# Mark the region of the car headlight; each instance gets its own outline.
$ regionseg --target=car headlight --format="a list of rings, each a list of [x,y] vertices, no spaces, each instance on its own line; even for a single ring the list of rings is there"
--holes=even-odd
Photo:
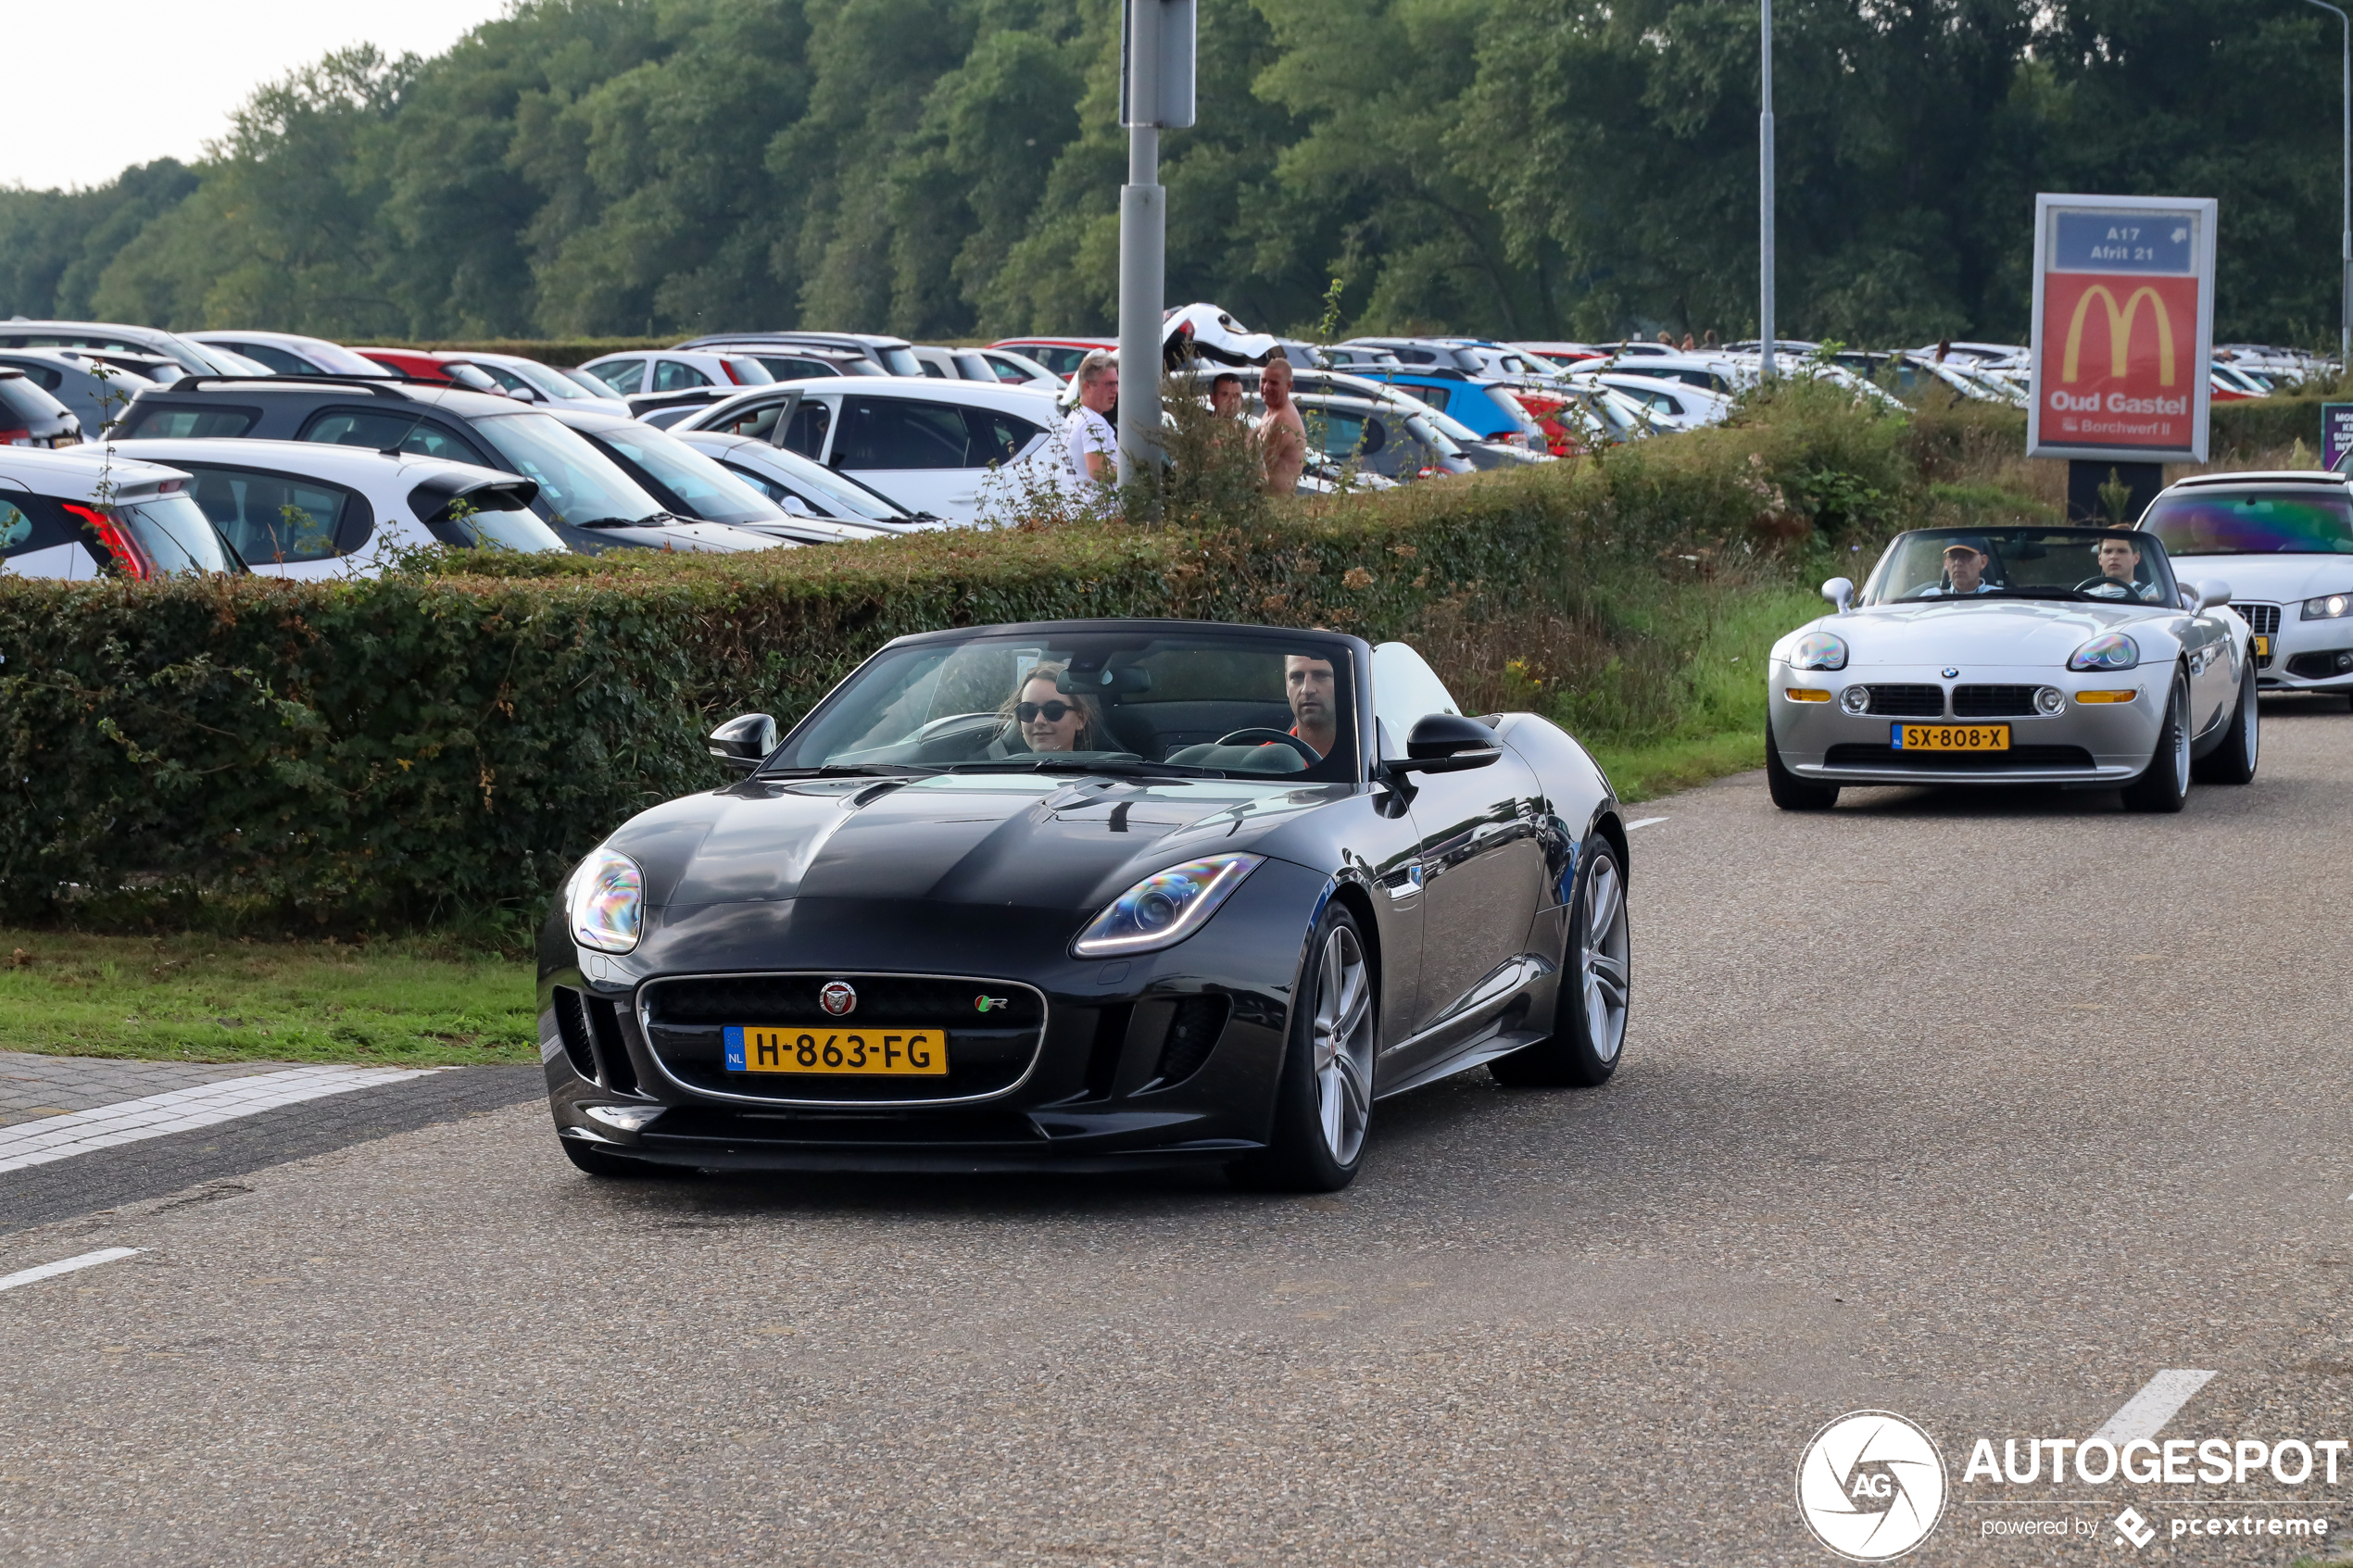
[[[2037,689],[2033,698],[2037,712],[2046,716],[2057,715],[2064,709],[2066,696],[2057,688],[2045,686]]]
[[[2304,620],[2338,619],[2353,612],[2353,594],[2341,593],[2305,600],[2302,606],[2300,618]]]
[[[1832,633],[1817,631],[1804,636],[1793,650],[1790,661],[1791,669],[1810,671],[1835,671],[1843,669],[1847,663],[1848,650],[1843,639]]]
[[[1841,694],[1839,703],[1843,710],[1849,714],[1859,715],[1869,711],[1870,700],[1869,687],[1859,684],[1847,686]]]
[[[2122,671],[2137,667],[2140,657],[2138,646],[2133,638],[2121,633],[2111,632],[2100,634],[2086,642],[2070,656],[2067,667],[2072,671]]]
[[[1114,956],[1151,950],[1179,943],[1199,929],[1265,858],[1248,853],[1229,853],[1175,866],[1140,881],[1105,909],[1076,940],[1072,950],[1079,957]]]
[[[600,847],[586,859],[573,875],[565,896],[571,937],[580,946],[606,953],[628,953],[637,945],[642,929],[643,877],[639,866],[626,856]]]

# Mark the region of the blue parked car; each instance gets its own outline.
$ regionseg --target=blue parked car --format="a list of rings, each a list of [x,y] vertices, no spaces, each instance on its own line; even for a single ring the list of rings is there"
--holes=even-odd
[[[1463,372],[1425,366],[1397,367],[1377,365],[1351,367],[1351,374],[1397,386],[1470,429],[1480,439],[1543,454],[1549,449],[1541,429],[1504,384],[1474,379]]]

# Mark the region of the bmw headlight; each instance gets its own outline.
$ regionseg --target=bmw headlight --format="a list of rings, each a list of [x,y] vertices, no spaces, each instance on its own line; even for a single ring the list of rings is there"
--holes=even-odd
[[[643,877],[639,867],[630,858],[602,847],[590,855],[576,871],[566,892],[567,917],[573,939],[582,947],[608,953],[628,953],[637,945],[642,929]]]
[[[1102,911],[1075,942],[1073,951],[1079,957],[1104,957],[1148,951],[1179,943],[1198,930],[1265,858],[1248,853],[1228,853],[1175,866],[1140,881]]]
[[[2121,633],[2111,632],[2100,634],[2086,642],[2070,656],[2067,667],[2072,671],[2123,671],[2138,667],[2140,652],[2134,639]]]
[[[1806,634],[1799,641],[1790,659],[1791,669],[1804,671],[1837,671],[1844,668],[1848,659],[1848,649],[1843,639],[1832,633],[1818,631]]]
[[[2339,593],[2306,600],[2302,606],[2300,618],[2304,620],[2339,619],[2353,612],[2353,594]]]

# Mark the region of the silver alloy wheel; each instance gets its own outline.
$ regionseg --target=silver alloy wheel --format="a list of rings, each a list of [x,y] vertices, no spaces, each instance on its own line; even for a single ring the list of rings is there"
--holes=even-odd
[[[2174,725],[2173,770],[2175,774],[2175,792],[2185,797],[2191,786],[2192,770],[2189,701],[2186,683],[2177,681],[2173,700]]]
[[[1622,880],[1613,860],[1597,859],[1589,877],[1579,944],[1579,979],[1589,1039],[1595,1057],[1604,1063],[1614,1061],[1622,1045],[1629,1001],[1629,926]]]
[[[1313,1026],[1314,1065],[1322,1130],[1327,1149],[1336,1163],[1348,1167],[1357,1157],[1368,1124],[1374,1032],[1369,970],[1353,930],[1340,924],[1329,933],[1323,952]]]

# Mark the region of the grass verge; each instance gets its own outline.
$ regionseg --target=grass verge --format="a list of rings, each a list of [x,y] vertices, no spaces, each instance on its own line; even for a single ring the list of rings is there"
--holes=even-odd
[[[536,1058],[534,985],[530,964],[422,939],[364,944],[245,941],[196,934],[133,937],[0,928],[0,1050],[109,1058],[213,1062],[265,1060],[422,1066],[529,1062]]]

